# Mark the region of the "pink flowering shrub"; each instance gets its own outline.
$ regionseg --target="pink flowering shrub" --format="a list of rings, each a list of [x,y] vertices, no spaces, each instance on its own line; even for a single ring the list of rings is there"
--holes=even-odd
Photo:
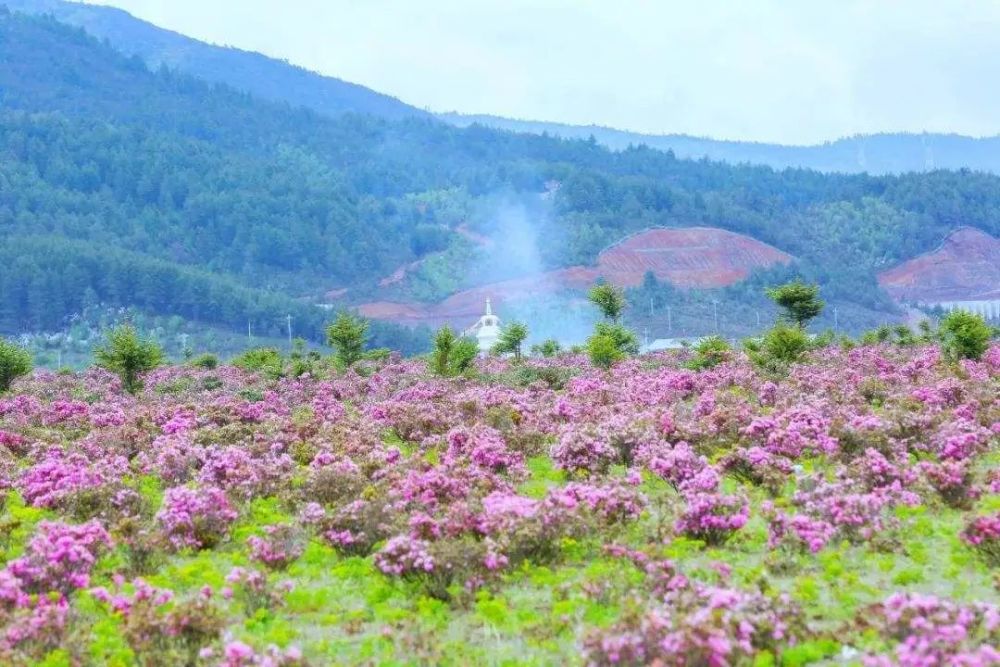
[[[917,667],[925,665],[958,665],[983,666],[1000,664],[1000,610],[993,605],[981,604],[965,606],[928,595],[896,593],[864,614],[864,624],[873,626],[896,644],[888,654],[867,656],[864,662],[868,667]]]
[[[221,636],[225,623],[225,618],[213,600],[214,594],[210,587],[205,587],[195,595],[185,599],[177,599],[172,590],[154,588],[142,579],[135,579],[130,586],[131,592],[125,592],[119,583],[112,592],[102,586],[90,590],[91,596],[106,605],[119,620],[122,635],[142,667],[154,667],[165,664],[200,664],[201,657],[212,654],[212,647]]]
[[[306,543],[303,531],[297,526],[286,524],[264,526],[264,536],[250,536],[247,540],[250,559],[259,562],[269,568],[279,570],[284,569],[301,555],[305,548]]]
[[[979,490],[975,487],[973,474],[968,460],[946,460],[938,462],[923,462],[920,468],[928,482],[938,493],[942,501],[948,506],[959,509],[970,509],[979,496]]]
[[[679,533],[692,538],[701,540],[712,546],[722,545],[747,523],[749,516],[749,506],[746,498],[740,496],[698,492],[685,495],[685,509],[676,523],[675,530]]]
[[[222,650],[222,660],[218,663],[219,667],[306,667],[307,663],[304,661],[301,650],[293,646],[283,649],[271,644],[261,652],[255,651],[251,646],[238,641],[229,641]],[[200,657],[207,658],[214,656],[214,651],[203,651]]]
[[[792,463],[787,459],[779,455],[775,455],[760,447],[752,447],[748,449],[742,448],[732,452],[723,457],[719,463],[720,468],[728,474],[741,481],[768,489],[773,494],[777,494],[792,472]]]
[[[227,599],[237,599],[242,605],[247,616],[253,616],[258,610],[265,609],[273,611],[284,604],[285,595],[293,589],[293,584],[289,581],[275,583],[269,580],[267,573],[259,570],[235,567],[227,574],[226,579],[228,586],[221,591],[222,596]]]
[[[901,504],[917,504],[920,498],[914,493],[901,490],[898,484],[870,492],[862,492],[845,482],[835,483],[812,480],[810,490],[797,492],[793,497],[793,504],[798,512],[792,515],[777,511],[769,504],[763,508],[770,521],[769,545],[774,548],[786,543],[801,547],[815,554],[833,539],[842,539],[857,543],[866,543],[876,539],[890,539],[898,522],[892,515],[892,508]]]
[[[993,515],[977,517],[971,520],[961,533],[962,539],[980,554],[991,567],[1000,567],[1000,512]]]
[[[429,551],[429,545],[425,540],[415,539],[402,535],[391,538],[375,556],[374,561],[377,568],[385,574],[400,577],[405,577],[429,573],[434,570],[435,562]]]
[[[111,538],[99,522],[91,521],[84,524],[70,525],[59,522],[42,521],[38,526],[37,532],[28,544],[25,554],[7,563],[7,571],[18,579],[23,590],[30,592],[57,591],[64,594],[89,586],[90,573],[101,553],[111,547]]]
[[[322,536],[340,551],[353,555],[367,555],[377,543],[393,534],[396,527],[396,522],[390,506],[382,501],[355,500],[328,514],[321,508],[312,510],[313,517],[306,517],[318,525]]]
[[[25,500],[36,507],[49,508],[67,508],[77,515],[86,514],[88,509],[99,509],[101,505],[100,496],[109,496],[127,468],[127,462],[118,456],[95,461],[81,453],[66,453],[58,449],[51,449],[43,460],[29,468],[21,475],[17,485]]]
[[[671,447],[663,445],[648,446],[641,449],[637,456],[638,460],[644,464],[653,472],[671,484],[675,489],[679,489],[705,469],[709,465],[705,457],[698,455],[688,443],[681,441]]]
[[[189,548],[210,548],[225,538],[229,527],[236,519],[238,515],[221,489],[214,487],[172,487],[165,492],[163,504],[155,517],[169,543],[176,549]]]
[[[795,641],[803,632],[801,611],[785,596],[773,598],[726,588],[686,586],[667,594],[663,604],[627,614],[622,620],[607,629],[592,632],[585,637],[583,645],[584,657],[588,665],[604,667],[618,666],[669,665],[680,667],[691,665],[727,665],[748,662],[760,651],[771,650]]]
[[[561,434],[558,440],[550,449],[550,456],[557,467],[569,473],[592,474],[604,473],[618,459],[618,451],[603,437],[595,430],[584,428],[570,427]]]

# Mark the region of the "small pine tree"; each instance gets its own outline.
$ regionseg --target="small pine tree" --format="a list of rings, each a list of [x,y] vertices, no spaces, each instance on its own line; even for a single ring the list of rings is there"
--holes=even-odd
[[[33,366],[31,353],[22,347],[1,337],[0,340],[0,392],[7,392],[15,379],[31,372]]]
[[[615,323],[603,322],[598,322],[595,327],[595,334],[609,337],[614,343],[623,356],[634,356],[639,354],[639,342],[634,332],[623,325]]]
[[[126,391],[133,394],[137,393],[142,387],[141,375],[158,367],[164,362],[164,354],[162,348],[153,340],[141,338],[131,324],[124,324],[113,329],[108,334],[104,345],[96,349],[94,353],[97,365],[118,375]]]
[[[587,339],[586,350],[591,362],[594,366],[605,369],[609,369],[613,364],[625,358],[626,355],[620,350],[615,339],[611,336],[606,334],[596,334]]]
[[[598,307],[605,319],[611,322],[618,322],[627,305],[623,289],[607,283],[593,286],[588,294],[588,298],[592,303]]]
[[[783,311],[783,317],[787,320],[796,324],[800,329],[804,329],[810,321],[821,313],[825,304],[818,296],[820,288],[816,285],[807,285],[799,281],[795,281],[775,288],[767,288],[766,293]]]
[[[980,359],[987,349],[994,332],[980,315],[962,310],[953,310],[944,317],[940,323],[939,330],[943,350],[948,358],[953,360],[964,359]]]
[[[231,361],[232,365],[250,373],[259,373],[267,377],[275,379],[281,377],[284,371],[284,360],[279,350],[273,347],[259,347],[247,349]]]
[[[345,311],[341,311],[327,329],[327,343],[334,348],[336,359],[346,368],[350,367],[364,356],[364,349],[366,344],[369,321]]]
[[[210,370],[212,370],[218,367],[219,361],[216,355],[209,353],[204,353],[190,360],[190,364],[195,367]]]
[[[744,341],[744,346],[750,359],[760,367],[774,371],[780,371],[787,368],[791,364],[799,361],[811,347],[809,337],[802,328],[782,323],[778,323],[764,334],[763,338]]]
[[[693,347],[694,355],[690,361],[685,365],[692,370],[700,370],[712,368],[728,360],[732,354],[732,349],[728,342],[723,338],[719,336],[712,336],[702,340]]]
[[[556,357],[562,350],[560,343],[554,339],[547,339],[539,344],[533,345],[531,349],[532,354],[547,358]]]
[[[441,376],[450,376],[460,374],[470,368],[479,352],[477,343],[469,338],[459,338],[451,327],[443,326],[436,333],[434,339],[434,348],[431,355],[431,369],[434,374]]]
[[[514,321],[507,324],[501,328],[498,339],[491,351],[495,355],[509,354],[513,354],[515,360],[520,361],[522,357],[522,346],[529,334],[528,328],[524,323]]]
[[[437,375],[444,376],[449,375],[450,367],[449,362],[453,348],[457,340],[454,330],[448,326],[443,326],[435,334],[433,343],[434,347],[431,357],[431,364],[432,372]]]
[[[479,353],[479,348],[477,342],[469,338],[460,338],[454,346],[450,362],[451,370],[452,374],[461,374],[472,368],[474,362]]]

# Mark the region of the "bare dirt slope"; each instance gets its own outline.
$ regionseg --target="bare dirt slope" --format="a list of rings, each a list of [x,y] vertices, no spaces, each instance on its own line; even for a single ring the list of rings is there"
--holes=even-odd
[[[486,297],[499,307],[505,302],[561,292],[584,290],[601,277],[617,285],[629,287],[640,285],[649,270],[660,280],[687,288],[719,288],[744,280],[754,269],[792,261],[792,257],[778,249],[747,236],[716,228],[689,227],[652,229],[627,237],[599,254],[596,266],[574,266],[537,275],[489,284],[459,292],[436,304],[401,303],[381,301],[360,305],[360,312],[368,317],[412,325],[423,324],[434,326],[444,323],[462,324],[481,315]]]
[[[878,275],[879,283],[894,298],[900,301],[927,303],[950,301],[1000,299],[1000,240],[980,230],[969,227],[962,227],[949,234],[935,251],[918,256]]]

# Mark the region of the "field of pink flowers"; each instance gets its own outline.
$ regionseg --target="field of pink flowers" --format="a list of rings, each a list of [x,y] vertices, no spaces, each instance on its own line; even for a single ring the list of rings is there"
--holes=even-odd
[[[432,378],[422,361],[365,362],[345,375],[321,369],[312,377],[269,379],[231,368],[170,367],[151,373],[138,397],[124,394],[116,377],[95,369],[82,374],[36,373],[0,399],[0,663],[55,665],[585,664],[590,665],[1000,665],[1000,345],[978,362],[947,363],[936,348],[887,346],[818,350],[784,376],[768,376],[740,357],[699,373],[684,368],[686,352],[628,360],[605,373],[577,356],[525,361],[483,360],[470,378]]]

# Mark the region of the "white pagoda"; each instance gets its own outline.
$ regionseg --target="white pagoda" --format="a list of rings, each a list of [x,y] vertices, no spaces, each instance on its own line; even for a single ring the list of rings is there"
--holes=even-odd
[[[499,337],[500,331],[500,319],[492,313],[491,301],[487,297],[485,307],[485,314],[472,326],[464,332],[464,336],[475,337],[478,343],[479,350],[481,354],[489,354]]]

